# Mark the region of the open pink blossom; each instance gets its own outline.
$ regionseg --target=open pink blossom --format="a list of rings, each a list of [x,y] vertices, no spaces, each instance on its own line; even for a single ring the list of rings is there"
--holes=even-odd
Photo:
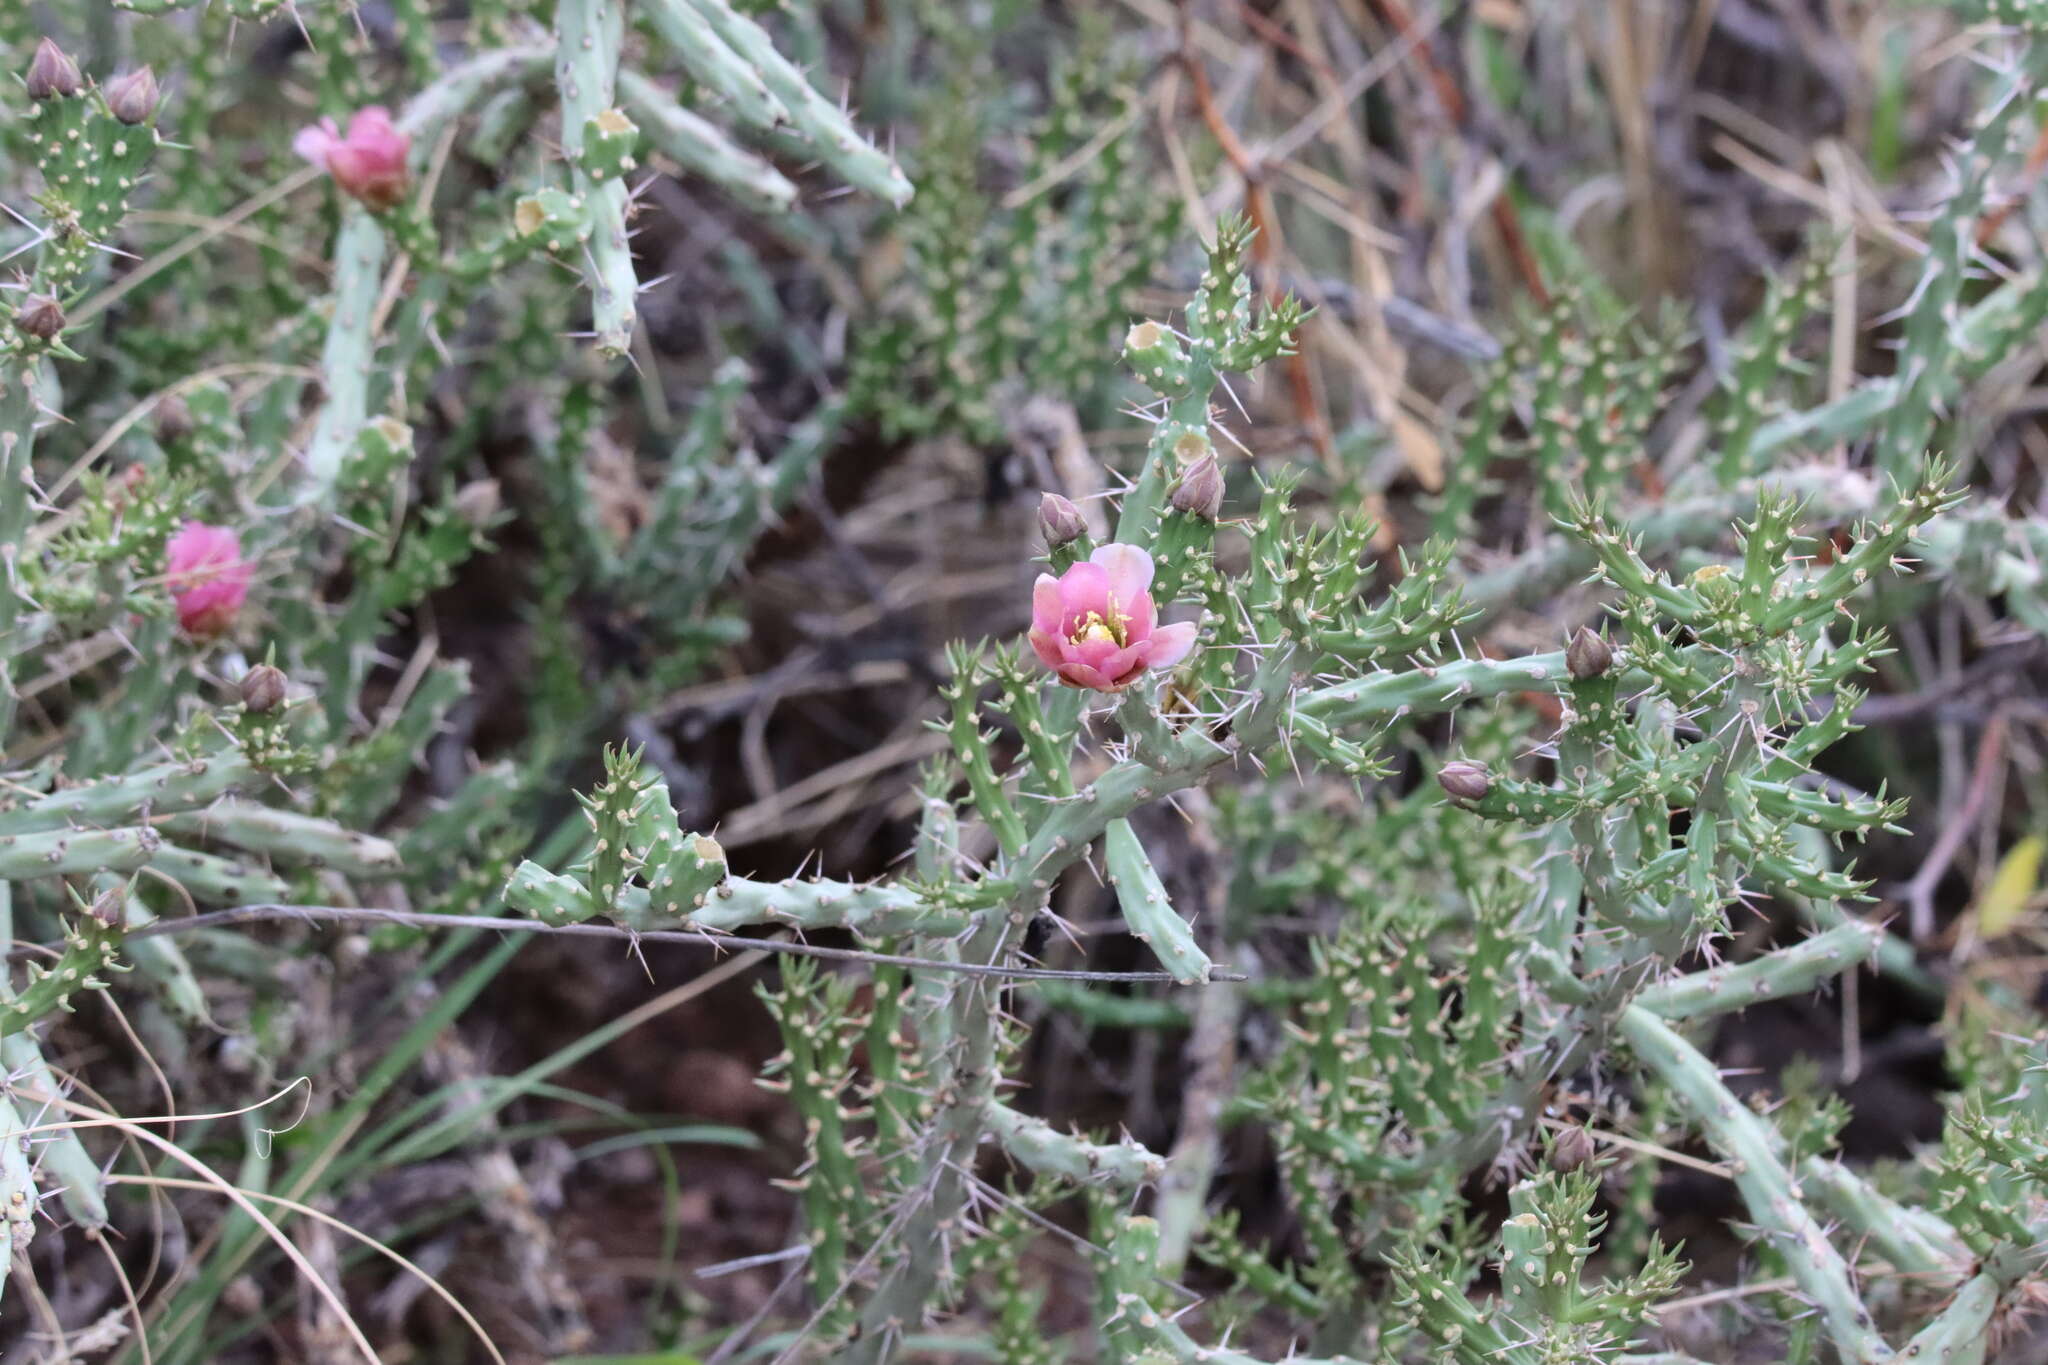
[[[1169,668],[1189,654],[1197,631],[1192,622],[1159,626],[1148,590],[1155,568],[1147,551],[1128,544],[1112,543],[1098,548],[1088,561],[1075,563],[1058,579],[1042,574],[1035,582],[1033,601],[1033,623],[1028,638],[1037,655],[1066,685],[1112,692],[1128,688],[1149,668]]]
[[[345,138],[332,119],[322,119],[318,125],[303,128],[294,139],[294,151],[314,165],[324,167],[342,190],[371,209],[381,211],[395,206],[404,196],[408,183],[409,136],[395,128],[386,109],[371,105],[352,116]]]
[[[226,632],[244,602],[254,573],[253,566],[242,558],[239,539],[232,530],[189,520],[167,543],[166,584],[177,605],[180,624],[190,635],[205,638]]]

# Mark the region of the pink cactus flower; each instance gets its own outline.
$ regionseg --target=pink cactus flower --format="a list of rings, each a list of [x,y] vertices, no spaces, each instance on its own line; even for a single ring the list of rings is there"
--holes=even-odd
[[[342,190],[376,212],[398,205],[407,190],[410,137],[396,129],[386,109],[371,105],[352,116],[346,137],[341,135],[332,119],[322,119],[319,124],[302,129],[294,140],[294,151],[314,165],[324,167]]]
[[[1168,668],[1182,660],[1193,646],[1197,627],[1190,622],[1159,626],[1148,590],[1155,569],[1149,553],[1134,545],[1114,543],[1099,547],[1088,561],[1075,563],[1058,579],[1042,574],[1036,581],[1033,598],[1033,623],[1028,638],[1038,657],[1068,685],[1113,693],[1129,687],[1149,668]]]
[[[180,626],[193,637],[206,638],[224,633],[232,624],[247,595],[254,571],[253,565],[242,559],[239,539],[232,530],[189,520],[167,543],[166,584],[177,605]]]

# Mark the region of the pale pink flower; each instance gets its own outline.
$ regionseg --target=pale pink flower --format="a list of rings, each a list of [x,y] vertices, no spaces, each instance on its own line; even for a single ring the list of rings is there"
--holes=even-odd
[[[227,631],[245,600],[254,574],[253,565],[242,559],[239,539],[232,530],[189,520],[167,543],[166,584],[177,605],[180,626],[194,637],[211,637]]]
[[[298,155],[328,171],[339,188],[377,212],[395,206],[404,196],[408,183],[409,136],[395,128],[386,109],[371,105],[352,116],[345,138],[332,119],[323,118],[318,125],[306,127],[297,134],[293,146]]]
[[[1097,548],[1089,560],[1072,564],[1059,580],[1041,573],[1034,586],[1032,626],[1028,638],[1036,654],[1066,685],[1112,692],[1128,688],[1149,668],[1169,668],[1184,658],[1193,646],[1197,627],[1190,622],[1159,626],[1148,590],[1155,569],[1149,553],[1133,545],[1114,543]]]

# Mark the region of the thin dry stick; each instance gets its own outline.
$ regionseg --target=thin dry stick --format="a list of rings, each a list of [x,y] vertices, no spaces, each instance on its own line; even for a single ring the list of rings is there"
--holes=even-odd
[[[786,941],[754,939],[699,931],[635,930],[613,925],[587,924],[550,925],[520,918],[448,915],[377,908],[303,905],[258,904],[157,921],[127,934],[128,938],[143,938],[245,923],[276,922],[359,922],[398,924],[418,927],[564,935],[628,940],[637,943],[676,943],[1013,979],[1060,980],[1106,983],[1174,983],[1168,972],[1089,972],[943,961]],[[61,949],[59,943],[13,949],[10,959]],[[1242,974],[1211,972],[1211,981],[1242,981]]]
[[[1911,940],[1919,944],[1933,935],[1935,910],[1932,896],[1971,829],[1987,797],[1992,778],[2004,755],[2004,742],[2009,716],[2008,708],[2001,706],[1992,713],[1980,738],[1971,780],[1960,807],[1943,827],[1930,854],[1906,889]]]

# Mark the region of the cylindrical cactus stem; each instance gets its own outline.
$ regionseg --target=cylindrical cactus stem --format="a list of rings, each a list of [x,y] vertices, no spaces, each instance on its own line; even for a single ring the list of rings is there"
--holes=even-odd
[[[346,830],[331,820],[239,801],[224,801],[207,809],[173,816],[158,825],[166,832],[181,838],[197,837],[226,843],[245,850],[271,855],[287,862],[329,868],[348,876],[385,877],[397,874],[401,866],[397,848],[383,839]]]
[[[780,55],[767,33],[753,20],[736,12],[726,0],[683,0],[694,7],[723,43],[754,69],[771,94],[787,111],[790,129],[803,136],[819,158],[852,185],[900,207],[912,199],[913,186],[893,160],[862,137],[839,106],[818,92],[803,72]]]
[[[151,869],[175,881],[197,902],[223,906],[280,903],[289,899],[289,888],[283,880],[259,867],[166,844],[156,850],[147,861]]]
[[[626,106],[645,131],[649,143],[689,171],[715,182],[746,206],[773,213],[785,213],[794,205],[798,193],[795,185],[765,159],[731,141],[719,128],[678,104],[676,99],[644,76],[630,70],[619,71],[619,92]]]
[[[1811,1197],[1899,1272],[1932,1277],[1958,1277],[1971,1265],[1972,1253],[1954,1229],[1929,1209],[1904,1207],[1887,1198],[1838,1161],[1819,1155],[1803,1159],[1798,1170],[1802,1187]]]
[[[430,155],[440,130],[496,89],[541,77],[548,69],[556,54],[552,44],[503,48],[479,54],[448,70],[411,100],[396,120],[398,129],[412,139],[415,174],[423,168],[424,158]]]
[[[1060,1132],[1041,1119],[1023,1115],[993,1099],[983,1107],[986,1126],[1015,1162],[1036,1173],[1054,1175],[1082,1183],[1100,1183],[1130,1189],[1158,1181],[1166,1170],[1165,1158],[1128,1139],[1116,1144],[1101,1144]]]
[[[60,789],[0,814],[0,834],[129,823],[146,814],[159,815],[203,806],[242,788],[252,780],[253,772],[242,755],[228,750],[200,759],[157,765],[83,785]]]
[[[118,964],[116,953],[120,933],[87,914],[80,914],[67,927],[64,951],[56,962],[47,966],[34,961],[26,965],[27,983],[14,997],[0,1004],[0,1039],[25,1029],[55,1011],[71,1009],[70,998],[79,991],[104,989],[107,983],[102,973],[128,970]]]
[[[791,113],[769,89],[759,70],[729,47],[689,0],[651,0],[640,13],[704,91],[725,104],[740,121],[765,129],[788,126]]]
[[[1764,1001],[1809,993],[1824,982],[1871,959],[1886,936],[1884,928],[1876,923],[1853,919],[1793,946],[1738,965],[1717,967],[1668,980],[1647,988],[1635,1002],[1671,1022],[1736,1010]]]
[[[11,1099],[0,1097],[0,1217],[4,1217],[5,1227],[0,1229],[0,1272],[9,1269],[17,1237],[25,1248],[35,1233],[34,1221],[39,1199],[30,1160],[33,1139],[24,1132],[30,1126]]]
[[[187,1023],[214,1027],[204,992],[175,935],[160,935],[124,940],[124,951],[139,973],[160,991],[167,1005],[178,1018]],[[93,892],[97,903],[111,895],[122,908],[122,927],[131,932],[144,927],[158,918],[134,892],[134,884],[108,873],[93,878]]]
[[[1714,1064],[1647,1008],[1632,1004],[1619,1016],[1619,1032],[1639,1062],[1665,1082],[1710,1143],[1728,1158],[1752,1221],[1786,1263],[1803,1296],[1813,1304],[1842,1359],[1850,1365],[1877,1365],[1893,1355],[1858,1296],[1848,1266],[1802,1200],[1799,1189],[1777,1154],[1775,1135],[1763,1120],[1725,1087]]]
[[[25,880],[41,876],[98,871],[132,872],[152,862],[160,852],[160,838],[150,826],[132,826],[98,830],[82,829],[49,830],[17,835],[0,835],[0,879]]]
[[[557,10],[555,73],[561,101],[563,150],[571,166],[574,191],[589,202],[594,231],[586,245],[585,275],[591,291],[595,340],[599,354],[612,359],[628,351],[635,325],[635,301],[638,287],[626,227],[627,188],[621,179],[596,174],[589,156],[589,133],[613,108],[624,21],[619,0],[561,0]]]
[[[1338,729],[1355,729],[1384,717],[1450,711],[1473,701],[1524,690],[1547,691],[1566,673],[1563,650],[1506,660],[1468,659],[1411,670],[1389,671],[1315,689],[1297,698],[1295,709]]]
[[[76,1224],[89,1228],[103,1228],[108,1220],[103,1173],[73,1128],[64,1128],[37,1133],[30,1138],[45,1187],[54,1187],[64,1208]],[[62,1093],[31,1031],[23,1029],[0,1039],[0,1064],[6,1065],[9,1100],[36,1125],[48,1123],[62,1112],[47,1102]]]
[[[325,503],[345,461],[353,452],[367,417],[368,387],[374,352],[372,325],[386,251],[386,233],[377,216],[353,202],[345,211],[336,243],[333,304],[320,367],[325,395],[306,454],[307,482],[301,499],[308,504]]]
[[[1173,907],[1157,873],[1127,820],[1119,819],[1111,822],[1104,835],[1105,858],[1109,881],[1116,894],[1126,924],[1133,937],[1146,944],[1179,984],[1190,985],[1206,982],[1213,964],[1196,942],[1191,928]]]
[[[1961,1286],[1947,1306],[1899,1351],[1898,1361],[1928,1362],[1932,1365],[1984,1365],[1991,1338],[1991,1322],[2004,1287],[1997,1276],[1987,1271],[1973,1276]]]

